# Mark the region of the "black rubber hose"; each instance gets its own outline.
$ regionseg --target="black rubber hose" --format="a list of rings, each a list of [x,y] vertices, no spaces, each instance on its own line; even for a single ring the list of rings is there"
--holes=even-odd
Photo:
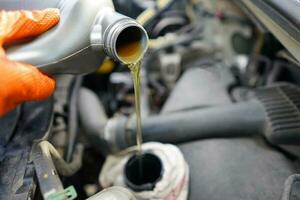
[[[85,88],[81,88],[79,94],[78,106],[79,116],[80,122],[84,132],[86,133],[90,140],[93,146],[94,144],[97,150],[106,148],[105,140],[104,142],[103,137],[104,129],[107,123],[107,117],[105,111],[105,110],[100,100],[96,94],[92,91],[89,89]]]
[[[171,143],[181,143],[205,138],[220,137],[231,137],[250,136],[256,134],[260,134],[263,132],[266,116],[262,105],[257,101],[252,101],[224,106],[219,106],[202,109],[196,109],[163,115],[159,115],[146,118],[142,120],[142,128],[143,140],[144,142],[151,141],[155,141]],[[125,121],[122,119],[115,129],[116,139],[115,143],[119,149],[123,149],[127,147],[135,145],[136,140],[135,137],[136,130],[135,129],[135,120]]]
[[[78,99],[79,90],[82,84],[83,78],[82,76],[77,76],[74,81],[74,82],[71,94],[70,95],[70,101],[68,109],[69,109],[68,127],[68,131],[67,148],[65,157],[67,162],[69,162],[71,161],[73,152],[75,147],[76,139],[78,131],[78,118],[77,113],[78,113],[77,109]]]

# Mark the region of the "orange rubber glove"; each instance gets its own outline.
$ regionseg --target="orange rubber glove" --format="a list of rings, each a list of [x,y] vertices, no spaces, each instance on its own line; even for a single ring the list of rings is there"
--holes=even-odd
[[[6,57],[3,45],[6,45],[25,40],[30,39],[46,31],[59,22],[59,9],[46,9],[41,11],[0,11],[0,117],[15,108],[19,104],[31,100],[42,100],[47,98],[53,93],[55,86],[55,81],[50,77],[42,73],[36,68],[30,65],[10,60]]]

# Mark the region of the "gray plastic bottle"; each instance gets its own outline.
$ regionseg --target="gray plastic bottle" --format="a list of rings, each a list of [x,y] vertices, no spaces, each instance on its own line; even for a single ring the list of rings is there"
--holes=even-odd
[[[118,54],[117,47],[119,43],[129,43],[133,40],[140,42],[142,50],[140,53],[141,58],[146,51],[148,43],[148,37],[146,31],[134,20],[118,13],[114,11],[112,0],[53,0],[46,1],[36,0],[4,0],[0,2],[1,9],[13,10],[22,9],[30,10],[41,9],[52,7],[60,9],[61,18],[59,24],[53,28],[32,41],[28,43],[13,47],[7,49],[7,54],[10,59],[28,63],[38,67],[41,70],[50,74],[61,74],[65,73],[72,74],[83,74],[96,71],[107,55],[118,61],[123,62],[122,58]],[[131,38],[128,42],[126,38]]]

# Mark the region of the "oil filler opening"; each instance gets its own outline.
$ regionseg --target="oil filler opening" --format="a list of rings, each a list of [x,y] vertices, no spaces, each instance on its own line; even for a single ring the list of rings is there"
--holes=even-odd
[[[146,191],[153,190],[157,182],[162,178],[163,168],[162,163],[159,157],[151,153],[145,153],[140,155],[138,154],[133,155],[127,162],[124,168],[125,182],[128,187],[133,190],[138,192],[141,191]]]

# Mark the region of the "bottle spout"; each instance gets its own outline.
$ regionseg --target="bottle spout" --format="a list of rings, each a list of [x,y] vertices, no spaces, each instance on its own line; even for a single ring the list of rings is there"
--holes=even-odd
[[[94,28],[91,34],[91,43],[94,48],[103,48],[106,54],[115,60],[121,62],[125,64],[129,64],[138,62],[144,55],[147,50],[148,46],[148,37],[147,33],[143,27],[134,20],[111,10],[110,11],[102,12],[98,17],[94,26]]]

